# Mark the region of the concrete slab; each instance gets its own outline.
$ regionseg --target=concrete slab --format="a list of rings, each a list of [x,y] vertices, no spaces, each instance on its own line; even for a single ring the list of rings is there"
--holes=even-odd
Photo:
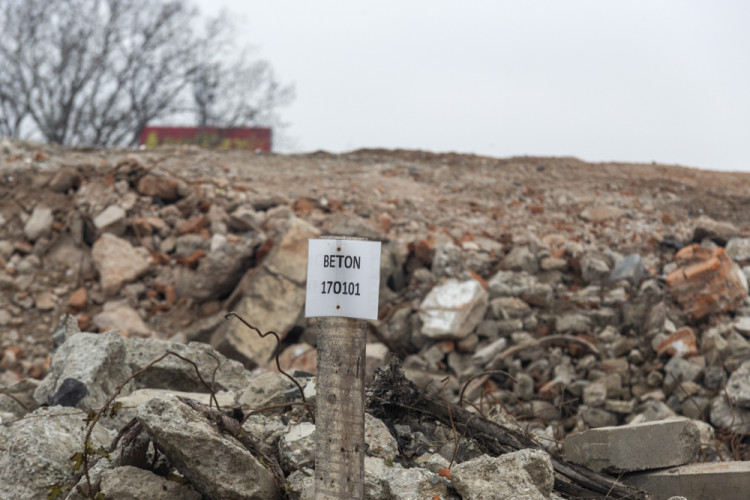
[[[615,473],[663,468],[686,464],[694,460],[700,449],[700,428],[690,419],[680,418],[676,419],[649,422],[633,425],[604,427],[593,429],[567,437],[564,443],[564,453],[567,460],[587,466],[594,470]]]
[[[750,462],[746,461],[736,462],[699,463],[680,466],[667,469],[630,474],[621,478],[622,482],[649,492],[654,495],[654,500],[667,500],[674,496],[682,496],[690,500],[747,500],[750,496]]]

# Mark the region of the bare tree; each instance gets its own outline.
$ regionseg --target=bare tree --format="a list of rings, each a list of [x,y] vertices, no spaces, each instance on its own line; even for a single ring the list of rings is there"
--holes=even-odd
[[[278,108],[290,102],[294,94],[292,86],[283,86],[277,81],[270,63],[262,60],[252,60],[248,57],[249,49],[236,47],[233,36],[235,31],[231,22],[225,14],[210,22],[207,29],[211,43],[205,43],[199,56],[200,63],[193,76],[193,111],[196,121],[200,126],[233,127],[256,125],[281,125],[275,112]],[[222,59],[224,54],[238,54],[229,60]]]
[[[217,78],[208,82],[216,91],[205,103],[205,120],[214,119],[213,109],[221,109],[224,88],[229,84],[221,79],[234,75],[224,62],[217,59],[216,49],[226,42],[220,20],[211,20],[206,29],[200,30],[198,11],[181,0],[3,0],[0,4],[0,108],[0,133],[15,136],[23,134],[25,128],[49,141],[64,144],[113,145],[133,145],[148,122],[180,115],[200,107],[194,87],[205,67],[215,67]],[[246,94],[246,101],[231,108],[239,110],[256,106],[268,106],[256,115],[273,115],[280,99]],[[256,90],[271,84],[279,96],[284,94],[269,72],[258,76],[273,81],[256,83]]]
[[[270,64],[265,61],[248,62],[245,56],[240,56],[230,64],[222,64],[215,62],[208,62],[197,69],[193,82],[194,111],[197,123],[201,126],[235,127],[253,125],[279,125],[275,112],[281,106],[288,103],[294,95],[291,87],[281,85],[277,82]]]

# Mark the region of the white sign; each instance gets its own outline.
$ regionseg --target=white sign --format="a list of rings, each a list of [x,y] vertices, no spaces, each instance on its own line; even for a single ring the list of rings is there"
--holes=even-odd
[[[305,317],[335,316],[375,320],[378,316],[378,301],[380,282],[380,257],[381,243],[369,241],[330,239],[309,239],[307,286]]]

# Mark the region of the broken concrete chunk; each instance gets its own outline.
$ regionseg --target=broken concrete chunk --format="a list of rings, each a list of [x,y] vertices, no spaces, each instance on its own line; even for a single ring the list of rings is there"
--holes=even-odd
[[[524,271],[531,274],[535,273],[539,268],[536,256],[525,246],[516,246],[507,254],[503,260],[503,266],[507,269],[513,271]]]
[[[103,471],[101,476],[100,489],[105,498],[129,499],[172,500],[178,499],[191,500],[199,500],[203,497],[189,485],[184,485],[157,475],[150,471],[131,466],[123,466]]]
[[[94,218],[94,225],[99,232],[104,233],[111,233],[121,237],[124,234],[127,228],[126,219],[127,215],[124,209],[118,205],[110,205],[103,211]]]
[[[564,453],[567,460],[584,465],[594,470],[615,473],[661,468],[685,464],[693,460],[700,449],[700,430],[691,419],[678,419],[649,422],[635,425],[605,427],[593,429],[569,436],[564,441]]]
[[[119,430],[123,428],[130,420],[136,417],[139,406],[156,397],[160,397],[166,394],[177,396],[194,400],[205,405],[211,405],[214,401],[210,393],[206,392],[189,392],[166,389],[145,388],[135,390],[127,395],[117,397],[115,401],[123,404],[115,416],[110,416],[105,419],[100,420],[100,424],[110,429]],[[229,392],[217,392],[215,395],[215,401],[223,408],[235,405],[236,394]]]
[[[750,238],[731,238],[728,242],[725,248],[727,255],[735,261],[738,262],[744,262],[750,260]]]
[[[199,261],[197,269],[193,270],[187,267],[180,268],[176,285],[176,290],[179,297],[190,297],[202,301],[224,297],[232,291],[240,280],[244,271],[248,267],[256,249],[267,240],[264,234],[255,234],[253,238],[240,237],[229,240],[225,238],[212,240],[212,247],[206,256]]]
[[[119,291],[123,284],[133,281],[142,275],[150,268],[150,254],[145,248],[139,247],[135,248],[128,241],[106,232],[96,242],[93,247],[92,254],[95,266],[100,275],[101,286],[107,296],[115,295]]]
[[[247,386],[239,396],[238,403],[244,408],[248,408],[252,410],[276,404],[279,404],[300,397],[299,391],[293,383],[286,377],[280,373],[266,372],[253,377]]]
[[[4,389],[4,392],[0,392],[0,412],[4,412],[12,414],[16,417],[21,417],[30,412],[35,410],[39,405],[34,399],[33,395],[40,382],[34,379],[24,379]]]
[[[398,444],[396,440],[393,436],[384,422],[373,416],[365,412],[365,439],[367,455],[392,460],[398,455]]]
[[[49,234],[54,222],[53,212],[50,208],[40,204],[35,207],[32,212],[31,215],[24,226],[24,234],[28,240],[33,242],[41,237]]]
[[[610,267],[608,259],[601,255],[593,253],[587,253],[581,260],[581,275],[585,283],[594,283],[606,280],[610,274]]]
[[[656,350],[659,355],[666,354],[673,356],[690,357],[698,354],[697,343],[695,335],[693,331],[690,327],[683,327],[671,334],[659,344]]]
[[[297,285],[304,286],[306,282],[307,272],[308,239],[317,237],[321,234],[317,228],[297,217],[291,217],[284,233],[271,252],[263,262],[264,267],[272,274],[281,276]]]
[[[29,418],[24,419],[5,425],[0,425],[0,441],[3,451],[0,455],[0,498],[26,500],[47,498],[49,491],[48,486],[56,483],[67,484],[71,477],[71,456],[82,449],[82,416],[68,408],[54,406],[40,408],[29,414]],[[94,448],[108,445],[113,436],[101,426],[96,426],[92,433],[91,440]]]
[[[227,498],[265,500],[278,498],[278,492],[272,473],[233,437],[223,434],[207,419],[171,395],[164,395],[150,400],[138,408],[138,419],[159,448],[200,493],[210,498]]]
[[[710,420],[712,425],[719,429],[727,430],[740,435],[745,435],[750,434],[750,409],[746,409],[730,403],[727,399],[725,394],[721,393],[711,401],[710,410]]]
[[[469,335],[483,319],[488,303],[488,294],[478,281],[472,279],[462,282],[455,280],[449,280],[433,288],[421,304],[419,316],[423,323],[422,332],[425,336],[436,339],[460,339]]]
[[[602,222],[611,219],[617,219],[626,213],[623,209],[610,205],[598,205],[590,207],[583,210],[580,215],[582,219],[592,222]]]
[[[750,360],[744,362],[737,370],[732,373],[727,383],[726,389],[727,393],[733,402],[740,407],[745,408],[750,408]]]
[[[320,234],[317,228],[298,218],[292,217],[285,227],[285,232],[261,266],[249,270],[238,286],[242,289],[243,297],[236,308],[237,313],[262,332],[274,331],[283,339],[296,323],[304,308],[307,265],[308,239],[316,237]],[[272,335],[261,339],[256,332],[249,329],[239,321],[233,319],[220,328],[211,339],[211,343],[215,348],[229,357],[242,362],[250,369],[265,364],[270,358],[276,347],[276,343]]]
[[[626,475],[621,480],[626,484],[650,492],[656,500],[671,500],[672,496],[683,495],[690,500],[747,500],[750,489],[750,462],[744,461],[738,462],[702,463],[697,463],[655,471]]]
[[[488,281],[488,287],[490,298],[505,297],[515,297],[523,299],[527,304],[535,306],[544,306],[549,303],[553,294],[553,289],[548,283],[539,283],[536,277],[525,272],[499,271]]]
[[[262,332],[273,331],[277,333],[283,338],[293,328],[304,308],[305,300],[305,289],[282,277],[271,274],[262,269],[250,278],[250,284],[243,297],[235,309],[237,313]],[[211,337],[211,345],[228,357],[240,361],[249,369],[265,365],[276,350],[276,340],[270,335],[262,338],[235,318],[231,318]]]
[[[73,379],[85,386],[87,393],[75,403],[75,407],[87,410],[101,406],[114,391],[116,387],[125,381],[132,373],[126,362],[126,340],[117,331],[111,331],[100,334],[80,333],[72,335],[52,356],[50,371],[34,393],[35,400],[40,404],[52,404],[54,395],[60,390],[67,379]],[[132,382],[123,390],[123,394],[129,393],[132,388]]]
[[[645,272],[645,268],[642,257],[638,254],[631,254],[617,262],[608,279],[613,282],[624,280],[628,281],[632,284],[637,286],[643,278]]]
[[[279,453],[282,465],[287,469],[292,470],[314,469],[315,463],[315,424],[305,421],[297,423],[292,423],[279,441]]]
[[[445,500],[460,500],[454,494],[450,493],[446,481],[440,476],[420,467],[404,468],[397,463],[388,466],[382,458],[365,457],[365,500],[380,500],[384,499],[397,500],[430,499],[439,498]]]
[[[457,465],[451,469],[452,484],[463,500],[503,500],[511,498],[546,499],[552,492],[554,484],[554,473],[550,457],[545,451],[526,449],[496,457],[484,455]]]
[[[137,337],[149,337],[152,333],[150,328],[146,324],[136,310],[129,306],[125,301],[120,302],[110,303],[105,304],[103,311],[94,316],[93,321],[93,325],[97,327],[99,331],[116,330],[125,335]]]
[[[126,364],[134,373],[141,370],[156,359],[171,351],[195,363],[204,381],[213,385],[214,390],[238,392],[246,387],[251,376],[240,363],[229,359],[218,353],[207,344],[199,342],[192,342],[185,344],[155,339],[132,338],[126,340],[127,350]],[[143,372],[135,381],[136,388],[158,388],[182,391],[209,392],[196,373],[194,365],[175,356],[169,355]]]

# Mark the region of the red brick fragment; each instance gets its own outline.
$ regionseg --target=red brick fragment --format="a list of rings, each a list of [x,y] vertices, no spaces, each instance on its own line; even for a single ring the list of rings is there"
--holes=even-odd
[[[185,257],[178,257],[177,262],[193,270],[198,264],[200,259],[206,255],[206,251],[200,249],[193,252]]]
[[[178,191],[178,182],[174,179],[148,174],[139,179],[136,189],[141,195],[148,196],[156,196],[167,202],[175,201],[179,198]]]
[[[711,314],[727,312],[737,308],[747,294],[747,285],[737,265],[729,258],[721,247],[707,249],[695,244],[680,250],[675,256],[675,261],[680,267],[667,275],[666,282],[673,297],[692,320],[698,320]]]
[[[87,291],[85,287],[81,287],[72,293],[68,300],[68,305],[75,310],[81,310],[86,306],[87,302]]]
[[[694,356],[698,354],[696,339],[693,330],[689,327],[683,327],[671,334],[668,338],[661,342],[657,348],[657,353],[660,355],[665,353],[672,356],[677,355],[684,357]]]
[[[181,235],[191,233],[198,233],[201,229],[205,228],[209,226],[208,220],[205,216],[201,215],[180,222],[177,226],[178,235]]]
[[[308,198],[301,197],[292,206],[292,208],[298,215],[303,217],[309,215],[317,206]]]

